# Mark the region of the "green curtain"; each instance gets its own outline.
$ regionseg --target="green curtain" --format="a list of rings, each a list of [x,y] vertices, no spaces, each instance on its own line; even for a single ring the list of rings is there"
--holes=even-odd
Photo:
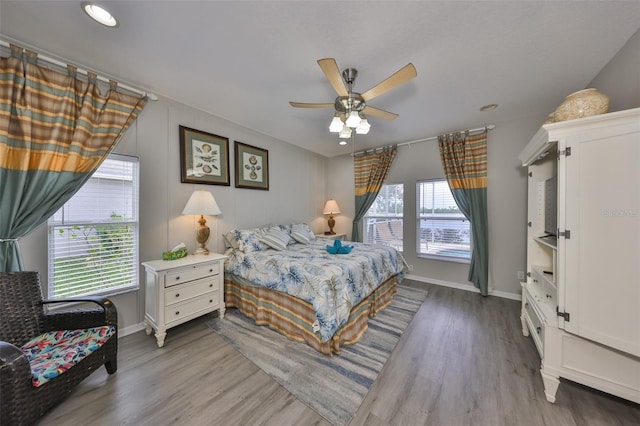
[[[22,271],[22,260],[17,241],[50,217],[78,190],[98,167],[145,106],[146,99],[117,92],[115,82],[102,94],[95,74],[89,73],[86,80],[76,79],[76,68],[69,66],[66,73],[39,66],[36,53],[11,45],[11,55],[0,60],[0,272]]]
[[[487,132],[485,131],[480,134],[472,135],[459,133],[443,135],[438,137],[441,158],[450,189],[458,206],[461,211],[471,223],[472,239],[472,246],[471,261],[468,278],[480,291],[483,296],[488,296],[488,261],[489,257],[488,246],[487,184]]]
[[[385,180],[397,151],[396,145],[383,148],[380,152],[366,153],[362,155],[354,157],[355,199],[355,216],[353,221],[352,234],[352,241],[363,241],[359,231],[359,223],[375,200]]]

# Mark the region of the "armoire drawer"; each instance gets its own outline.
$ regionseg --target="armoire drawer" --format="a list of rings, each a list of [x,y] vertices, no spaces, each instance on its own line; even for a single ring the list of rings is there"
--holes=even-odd
[[[534,308],[535,302],[527,292],[527,299],[525,305],[525,310],[527,322],[530,330],[530,333],[541,357],[543,357],[544,349],[544,338],[545,328],[544,324],[542,320],[538,314],[536,309]]]

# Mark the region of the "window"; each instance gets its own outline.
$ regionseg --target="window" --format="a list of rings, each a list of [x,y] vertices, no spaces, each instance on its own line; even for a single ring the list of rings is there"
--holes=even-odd
[[[403,248],[403,207],[404,199],[403,194],[404,188],[403,184],[392,184],[390,185],[383,185],[373,204],[371,206],[364,217],[364,226],[363,241],[372,244],[385,244],[390,245],[401,251]]]
[[[48,296],[60,298],[81,295],[113,293],[138,287],[138,158],[112,154],[103,162],[99,168],[75,195],[48,220],[49,271]]]
[[[470,223],[460,211],[452,195],[446,179],[422,181],[417,183],[417,222],[417,254],[424,257],[461,262],[469,262],[471,255],[470,237],[471,239]]]

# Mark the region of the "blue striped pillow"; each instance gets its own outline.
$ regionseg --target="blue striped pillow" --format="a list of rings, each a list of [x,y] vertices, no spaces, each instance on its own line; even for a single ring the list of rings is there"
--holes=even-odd
[[[271,227],[267,232],[259,241],[263,243],[274,249],[279,250],[286,250],[288,244],[290,240],[289,235],[285,232],[276,227]]]

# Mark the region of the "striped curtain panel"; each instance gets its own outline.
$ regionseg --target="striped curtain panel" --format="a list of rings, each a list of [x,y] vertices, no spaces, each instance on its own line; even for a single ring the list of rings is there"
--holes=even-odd
[[[103,95],[94,74],[88,74],[88,81],[76,79],[76,69],[70,66],[67,73],[38,66],[37,54],[12,45],[11,56],[0,60],[0,272],[22,271],[22,260],[17,241],[54,214],[84,183],[98,167],[145,106],[146,98],[117,93],[115,81]]]
[[[480,134],[472,135],[458,133],[454,134],[440,135],[438,139],[441,158],[450,189],[461,212],[470,220],[472,235],[472,246],[471,261],[468,278],[480,291],[483,296],[488,296],[488,227],[487,204],[487,131]]]
[[[360,234],[360,222],[376,198],[385,180],[397,151],[396,145],[383,148],[381,152],[376,152],[354,157],[355,189],[355,216],[353,221],[352,234],[352,241],[362,241],[362,237]]]

